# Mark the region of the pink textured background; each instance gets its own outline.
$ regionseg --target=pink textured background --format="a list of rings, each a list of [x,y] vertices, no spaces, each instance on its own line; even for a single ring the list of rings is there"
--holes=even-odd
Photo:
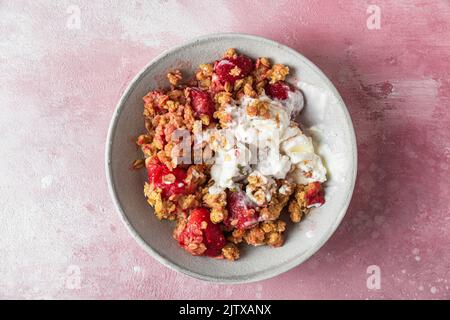
[[[0,124],[2,156],[0,160],[0,298],[252,298],[273,299],[300,298],[450,298],[450,196],[449,175],[450,153],[450,9],[448,1],[411,0],[407,1],[355,0],[335,1],[222,1],[210,6],[206,1],[73,1],[0,1],[0,88],[1,110]],[[199,35],[225,31],[252,33],[279,41],[298,50],[319,66],[333,81],[345,100],[353,119],[359,147],[359,175],[355,193],[348,213],[339,229],[326,245],[306,263],[274,279],[247,285],[221,285],[202,282],[171,271],[146,254],[129,235],[113,208],[107,189],[104,172],[104,144],[108,125],[115,105],[125,85],[152,58],[166,49]],[[381,30],[369,30],[366,25],[368,4],[377,4],[381,9]],[[377,264],[381,271],[381,290],[368,290],[366,268]],[[67,29],[68,7],[72,4],[80,7],[81,30]]]

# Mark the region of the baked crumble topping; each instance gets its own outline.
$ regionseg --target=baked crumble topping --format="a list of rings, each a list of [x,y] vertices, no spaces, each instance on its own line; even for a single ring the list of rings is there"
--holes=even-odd
[[[279,247],[285,242],[286,217],[296,224],[314,207],[320,206],[325,202],[323,184],[326,180],[326,170],[320,157],[315,153],[311,138],[305,135],[294,119],[301,111],[304,105],[303,96],[300,90],[286,81],[290,71],[288,66],[281,64],[272,64],[268,58],[261,57],[254,60],[230,47],[221,58],[213,63],[200,64],[194,75],[185,78],[180,69],[167,72],[168,88],[151,90],[143,99],[145,132],[137,137],[136,144],[142,150],[143,158],[135,161],[131,166],[136,170],[146,168],[149,177],[144,186],[144,194],[158,219],[176,221],[173,237],[182,248],[193,255],[202,255],[234,261],[240,258],[239,246],[243,245]]]

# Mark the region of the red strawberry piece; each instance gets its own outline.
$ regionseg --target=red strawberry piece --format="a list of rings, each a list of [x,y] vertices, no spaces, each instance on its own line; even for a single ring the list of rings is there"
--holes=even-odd
[[[217,74],[215,73],[213,73],[211,80],[211,85],[209,89],[210,91],[211,92],[215,94],[219,92],[224,90],[224,85],[221,83],[219,78]]]
[[[205,244],[207,248],[204,254],[211,257],[215,257],[221,254],[222,249],[226,244],[226,240],[222,230],[221,231],[220,226],[211,222],[208,222],[208,227],[204,230],[205,240]],[[209,211],[208,216],[209,218]]]
[[[180,234],[178,238],[179,244],[187,251],[194,255],[206,255],[212,257],[220,256],[222,248],[226,245],[226,240],[220,226],[211,222],[210,217],[210,211],[205,208],[196,208],[191,211],[184,229]]]
[[[254,69],[254,64],[252,60],[248,57],[243,55],[239,55],[235,60],[235,64],[242,70],[242,77],[244,77],[251,73]]]
[[[278,82],[271,84],[270,83],[266,85],[265,90],[266,94],[273,99],[285,100],[288,99],[288,95],[289,91],[293,91],[292,90],[288,84],[283,81],[278,81]]]
[[[214,70],[217,75],[219,79],[222,83],[229,82],[233,85],[236,80],[243,78],[249,74],[254,70],[254,64],[252,60],[248,57],[241,55],[234,58],[225,58],[221,60],[215,62],[214,66]],[[237,67],[236,71],[231,71]]]
[[[153,183],[155,188],[159,188],[162,190],[162,194],[163,198],[168,198],[173,195],[186,194],[192,190],[192,186],[186,183],[185,180],[187,176],[187,171],[181,168],[176,168],[171,171],[167,166],[162,163],[155,157],[149,161],[147,165],[148,179],[149,183]]]
[[[322,186],[319,182],[314,182],[307,185],[306,190],[306,195],[307,207],[318,206],[316,207],[323,205],[325,202],[324,196],[324,192]]]
[[[208,93],[197,88],[191,88],[190,93],[191,97],[191,101],[192,107],[194,111],[197,116],[203,115],[207,115],[212,116],[215,110],[215,105],[210,96]]]
[[[240,191],[229,192],[227,198],[228,219],[224,221],[225,226],[230,227],[234,227],[241,230],[250,228],[258,223],[258,214],[255,210],[254,204],[252,202],[248,197],[244,191],[238,190]]]
[[[224,59],[222,60],[216,61],[214,65],[214,70],[218,77],[221,82],[223,83],[227,82],[234,83],[237,78],[234,76],[230,74],[230,72],[236,65],[229,59]]]

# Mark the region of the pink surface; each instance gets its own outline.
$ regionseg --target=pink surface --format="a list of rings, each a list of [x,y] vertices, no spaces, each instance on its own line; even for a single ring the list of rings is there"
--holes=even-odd
[[[75,1],[0,1],[0,38],[1,156],[0,288],[0,298],[234,298],[238,299],[333,298],[450,298],[450,208],[449,204],[450,124],[450,8],[447,1],[334,1],[223,1],[209,7],[206,1],[134,1],[128,2]],[[317,64],[333,81],[345,100],[353,119],[359,147],[359,176],[350,209],[337,232],[319,252],[304,264],[274,279],[247,285],[221,285],[202,282],[171,271],[146,254],[130,236],[114,210],[107,189],[104,171],[104,144],[108,125],[116,103],[126,84],[149,60],[164,50],[198,35],[226,31],[252,33],[273,39],[296,49]],[[381,29],[370,30],[366,25],[368,4],[378,5],[381,10]],[[378,265],[381,273],[381,289],[371,290],[366,285],[367,267]],[[80,12],[80,29],[73,29],[73,13]]]

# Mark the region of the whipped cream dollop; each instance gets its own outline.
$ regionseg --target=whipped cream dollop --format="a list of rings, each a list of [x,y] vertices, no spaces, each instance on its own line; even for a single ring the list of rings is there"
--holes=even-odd
[[[300,112],[304,105],[303,94],[298,90],[289,93],[288,99],[282,100],[272,99],[264,95],[256,99],[246,96],[227,105],[225,109],[230,119],[226,128],[209,130],[204,133],[203,140],[208,141],[211,148],[214,152],[211,176],[214,183],[209,189],[210,194],[215,194],[229,188],[235,188],[237,184],[251,174],[257,174],[270,183],[275,179],[287,179],[295,183],[304,184],[315,181],[322,182],[326,181],[326,171],[319,156],[315,153],[311,138],[304,135],[296,123],[292,121]],[[262,102],[268,110],[263,115],[248,112],[248,108]],[[268,200],[271,195],[266,195]]]

